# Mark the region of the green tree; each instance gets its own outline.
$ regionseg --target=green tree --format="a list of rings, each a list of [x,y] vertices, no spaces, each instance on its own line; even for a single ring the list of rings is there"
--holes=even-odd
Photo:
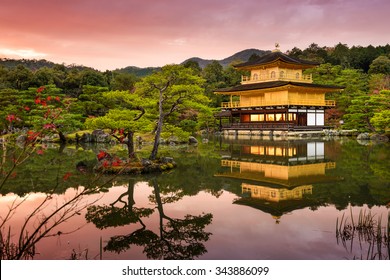
[[[0,127],[1,131],[0,133],[4,133],[8,131],[12,131],[14,127],[22,126],[20,115],[26,113],[21,103],[22,99],[21,98],[21,94],[19,90],[8,88],[4,89],[0,89]],[[14,116],[14,121],[10,122],[8,116]]]
[[[239,85],[241,81],[241,77],[244,75],[248,75],[249,73],[242,71],[240,71],[235,68],[231,65],[230,65],[223,70],[223,75],[226,88],[227,87]]]
[[[191,68],[194,72],[194,74],[199,75],[201,74],[202,70],[202,69],[197,61],[193,60],[189,60],[187,61],[182,65],[187,68]]]
[[[144,78],[138,83],[136,85],[136,92],[143,98],[156,101],[157,105],[150,108],[155,110],[157,118],[156,117],[157,124],[156,125],[154,143],[150,158],[150,159],[155,160],[157,155],[164,123],[169,117],[175,118],[174,113],[182,111],[191,106],[195,102],[203,104],[208,103],[208,99],[203,95],[204,91],[202,87],[204,80],[198,76],[196,76],[191,68],[187,68],[182,65],[165,65],[160,71],[156,72],[151,75]]]
[[[378,57],[370,64],[368,72],[370,74],[381,74],[390,75],[390,59],[388,56],[382,55]]]
[[[353,46],[350,50],[350,60],[351,62],[350,67],[355,69],[359,69],[363,70],[363,72],[367,73],[371,64],[374,59],[380,55],[378,51],[371,45],[370,45],[366,47],[358,46]]]
[[[335,46],[333,51],[330,53],[329,58],[330,62],[335,65],[339,65],[343,67],[344,68],[349,68],[350,63],[349,47],[345,44],[340,43]]]
[[[9,70],[6,68],[0,65],[0,89],[9,88],[10,86],[10,84],[8,80],[8,75]]]
[[[369,92],[372,93],[376,94],[383,90],[390,89],[390,75],[380,74],[371,74],[369,77],[369,82],[368,80],[369,86]]]
[[[334,80],[334,84],[346,87],[342,92],[336,99],[338,108],[343,112],[350,106],[352,101],[357,97],[364,94],[368,91],[368,75],[361,70],[351,69],[343,69],[340,73]]]
[[[287,55],[292,56],[290,57],[301,58],[302,54],[302,50],[296,47],[295,47],[292,49],[287,51]]]
[[[325,47],[321,47],[317,44],[316,43],[312,43],[309,47],[304,50],[303,50],[301,58],[312,61],[317,61],[315,62],[323,63],[327,62],[328,58],[328,55]]]
[[[122,73],[116,72],[118,73],[114,73],[113,79],[111,81],[111,88],[112,90],[116,90],[125,91],[125,90],[130,91],[134,88],[134,85],[137,80],[136,76],[133,74],[126,73]]]
[[[344,69],[338,65],[334,66],[329,63],[325,63],[315,68],[310,69],[305,72],[313,74],[313,81],[317,84],[336,85],[345,87],[341,93],[332,93],[327,96],[331,99],[335,99],[337,103],[337,108],[340,112],[344,113],[346,109],[350,106],[352,100],[357,96],[363,95],[367,92],[368,88],[368,75],[361,70],[353,69]]]
[[[82,85],[81,80],[82,82],[82,77],[80,73],[77,69],[73,69],[68,72],[66,77],[63,81],[63,85],[64,91],[68,96],[75,97],[77,98],[82,92]]]
[[[85,117],[92,116],[102,116],[106,114],[110,107],[110,100],[104,97],[104,93],[109,91],[107,87],[84,85],[82,88],[82,93],[78,97],[78,103],[76,108],[77,112],[82,113]]]
[[[388,112],[385,111],[390,110],[390,91],[383,91],[379,94],[369,95],[362,95],[357,97],[351,102],[351,106],[347,110],[347,114],[345,114],[344,119],[345,122],[344,127],[348,129],[357,129],[361,131],[381,132],[376,129],[382,130],[386,130],[386,125],[382,123],[388,118]],[[372,122],[372,119],[375,115],[374,121],[375,127]]]
[[[28,103],[24,107],[26,113],[22,118],[24,121],[24,125],[37,131],[44,129],[46,131],[45,135],[58,134],[61,142],[64,143],[67,141],[66,134],[84,127],[82,114],[71,112],[71,108],[76,100],[71,98],[67,98],[62,92],[62,90],[53,85],[39,87],[38,89],[30,88],[28,93],[37,92],[31,96],[33,99],[28,100]],[[26,110],[28,106],[31,110]],[[26,102],[25,98],[23,101]]]
[[[28,89],[31,83],[33,75],[31,71],[26,67],[20,64],[15,68],[9,71],[8,74],[8,80],[13,88],[20,90],[24,89]]]
[[[82,71],[81,70],[80,76],[81,74],[81,85],[87,85],[94,86],[107,87],[108,85],[106,78],[101,72],[95,70],[87,69]]]
[[[45,85],[54,84],[55,76],[54,71],[51,69],[47,67],[43,67],[34,72],[31,85],[38,87],[42,85]]]
[[[217,61],[214,60],[203,69],[202,75],[208,83],[217,83],[223,81],[224,76],[223,73],[223,68],[221,64]]]
[[[370,121],[376,132],[389,134],[390,132],[390,90],[382,90],[379,95],[373,95],[372,98],[374,98],[378,103],[380,107],[377,112],[376,111]]]
[[[372,125],[377,132],[382,133],[390,134],[390,109],[388,109],[383,111],[374,113],[374,115],[370,120]]]
[[[211,100],[211,104],[210,105],[214,107],[219,107],[223,99],[223,96],[219,95],[215,95],[214,92],[215,90],[226,87],[224,71],[222,65],[217,61],[213,61],[205,67],[202,72],[202,76],[205,80],[206,81],[204,85],[205,91],[205,95]]]
[[[71,111],[70,109],[73,105],[74,100],[65,97],[62,90],[52,85],[35,88],[30,88],[27,90],[20,90],[6,89],[0,90],[0,105],[2,109],[0,113],[0,120],[1,128],[12,132],[16,128],[23,128],[34,129],[38,131],[46,128],[48,134],[58,133],[62,141],[65,141],[65,134],[83,127],[83,119],[81,115]]]
[[[128,155],[129,159],[135,159],[134,138],[134,133],[137,131],[141,131],[150,130],[150,121],[146,118],[140,118],[144,115],[145,111],[141,105],[143,102],[136,94],[130,93],[127,91],[114,91],[110,92],[103,93],[104,98],[112,101],[114,108],[110,109],[104,116],[96,117],[91,117],[86,120],[85,124],[88,128],[99,129],[111,129],[111,136],[117,139],[121,143],[126,144],[128,149]]]

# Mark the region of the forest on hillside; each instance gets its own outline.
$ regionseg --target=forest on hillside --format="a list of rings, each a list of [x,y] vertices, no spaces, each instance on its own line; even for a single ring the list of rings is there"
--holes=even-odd
[[[115,131],[156,132],[159,116],[165,116],[160,132],[164,135],[174,135],[184,139],[202,130],[214,131],[214,116],[225,97],[212,93],[217,89],[233,86],[239,84],[244,73],[238,71],[231,65],[223,67],[216,59],[202,69],[197,62],[189,60],[180,65],[168,65],[154,70],[141,77],[121,69],[103,72],[84,66],[57,64],[43,60],[24,60],[0,59],[0,133],[5,134],[20,129],[31,129],[43,124],[54,132],[64,136],[79,130],[99,128]],[[302,51],[297,48],[287,51],[288,55],[320,63],[319,67],[307,71],[313,75],[314,83],[339,85],[345,87],[342,93],[329,94],[328,98],[336,100],[338,107],[328,110],[326,117],[326,123],[336,128],[355,129],[365,132],[390,134],[390,45],[383,46],[351,47],[341,43],[331,47],[322,47],[314,43]],[[45,116],[48,109],[53,111],[61,108],[61,117],[50,121]],[[254,53],[249,59],[255,59],[259,56]],[[167,102],[157,106],[162,99]]]

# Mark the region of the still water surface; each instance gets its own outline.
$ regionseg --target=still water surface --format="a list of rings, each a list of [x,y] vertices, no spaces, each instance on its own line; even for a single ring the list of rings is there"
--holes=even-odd
[[[350,139],[328,140],[300,140],[292,141],[272,140],[214,139],[197,146],[164,147],[161,154],[173,156],[178,164],[176,169],[168,173],[138,177],[122,176],[112,179],[103,192],[83,196],[78,203],[77,214],[54,228],[51,237],[41,239],[36,245],[35,259],[100,259],[225,259],[321,259],[325,260],[363,258],[388,259],[388,245],[379,246],[367,237],[369,233],[346,231],[338,237],[336,227],[345,230],[343,226],[364,216],[373,215],[372,221],[386,234],[390,200],[390,161],[389,144],[365,145]],[[48,149],[42,158],[35,158],[20,171],[20,178],[16,177],[2,191],[0,212],[3,218],[12,202],[25,198],[10,220],[10,224],[16,234],[27,217],[46,197],[45,193],[56,180],[64,184],[51,199],[51,204],[44,210],[46,214],[75,196],[92,179],[75,168],[80,161],[88,164],[93,163],[96,154],[101,148],[64,147],[61,151]],[[30,231],[37,225],[36,221],[30,225]]]

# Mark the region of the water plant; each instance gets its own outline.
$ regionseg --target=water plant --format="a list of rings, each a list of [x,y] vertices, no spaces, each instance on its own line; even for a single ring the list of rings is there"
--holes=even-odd
[[[336,224],[336,234],[337,244],[341,243],[348,252],[353,255],[353,259],[364,259],[373,260],[377,259],[381,260],[385,259],[389,259],[390,253],[390,212],[388,213],[387,220],[387,225],[383,223],[383,219],[382,215],[377,216],[371,213],[371,211],[360,209],[357,219],[354,219],[351,206],[350,211],[350,217],[346,217],[344,212],[340,220],[337,217]],[[358,250],[353,246],[358,246]],[[359,251],[359,255],[355,253]]]

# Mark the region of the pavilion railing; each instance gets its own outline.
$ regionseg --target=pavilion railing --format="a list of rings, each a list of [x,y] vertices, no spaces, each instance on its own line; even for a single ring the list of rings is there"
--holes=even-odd
[[[254,107],[277,106],[295,106],[293,105],[302,106],[321,106],[332,107],[336,106],[336,104],[335,100],[322,100],[306,99],[292,98],[287,99],[289,100],[282,101],[284,100],[278,101],[279,100],[265,101],[261,101],[249,102],[241,103],[240,101],[224,102],[221,103],[221,107],[224,108],[243,108]]]
[[[273,81],[293,81],[305,83],[311,83],[313,82],[311,74],[307,75],[300,75],[295,73],[275,72],[272,74],[255,74],[251,76],[242,76],[241,80],[241,84],[246,84],[262,82]]]

